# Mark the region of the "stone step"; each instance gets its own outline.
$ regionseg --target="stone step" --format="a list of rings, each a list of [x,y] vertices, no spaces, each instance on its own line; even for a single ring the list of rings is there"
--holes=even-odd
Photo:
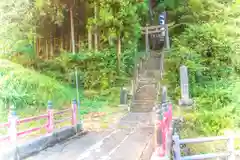
[[[161,56],[162,51],[158,50],[160,51],[151,51],[150,54],[150,58],[160,58]]]
[[[142,73],[144,74],[139,74],[139,79],[138,80],[140,81],[149,82],[153,82],[157,81],[153,78],[147,76],[147,72]]]
[[[150,100],[154,101],[157,97],[156,95],[148,96],[141,96],[135,95],[134,98],[134,100],[141,101],[150,101]]]
[[[138,81],[138,85],[148,85],[146,86],[153,85],[154,85],[158,82],[154,80],[153,80],[139,79]]]
[[[139,104],[137,103],[142,104],[154,103],[156,100],[157,99],[150,99],[140,100],[134,99],[133,102]]]
[[[140,96],[136,95],[132,98],[134,98],[134,100],[140,101],[144,101],[151,100],[153,101],[158,98],[157,97],[156,95],[148,96]]]
[[[143,88],[138,88],[135,94],[136,95],[142,95],[147,96],[151,96],[151,97],[157,94],[157,90],[155,88],[154,90]]]
[[[146,68],[145,66],[146,70],[150,70],[159,69],[160,67],[160,58],[151,58],[147,61]]]
[[[156,100],[133,100],[132,105],[133,106],[145,106],[143,107],[150,105],[151,106],[156,104]]]
[[[146,101],[150,100],[154,100],[158,97],[156,95],[148,96],[144,96],[140,95],[139,97],[139,95],[135,95],[134,98],[136,100]]]
[[[138,89],[137,87],[138,93],[141,89],[141,91],[148,90],[155,90],[157,85],[158,84],[150,84],[142,83],[138,83],[138,87],[137,85]]]
[[[152,112],[153,109],[149,107],[147,108],[148,107],[144,108],[132,107],[131,109],[130,107],[130,112]]]
[[[135,95],[139,95],[152,96],[156,94],[157,93],[157,89],[153,88],[155,89],[151,88],[141,87],[137,89]]]
[[[134,107],[141,108],[149,108],[150,107],[151,108],[155,106],[155,101],[143,102],[138,102],[134,101],[132,104],[132,108],[136,108]]]

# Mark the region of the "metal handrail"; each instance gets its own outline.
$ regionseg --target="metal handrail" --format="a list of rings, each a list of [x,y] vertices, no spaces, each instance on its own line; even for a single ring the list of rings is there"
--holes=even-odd
[[[217,158],[221,157],[228,158],[228,160],[233,160],[235,159],[235,155],[240,151],[235,150],[234,145],[234,139],[239,138],[240,138],[240,136],[226,136],[208,137],[201,137],[197,138],[181,139],[180,140],[179,135],[175,134],[173,137],[174,146],[173,148],[174,156],[175,154],[174,160],[183,160],[192,159],[190,160],[201,159]],[[185,156],[181,156],[181,152],[180,145],[183,144],[190,144],[201,143],[217,141],[224,141],[222,140],[228,141],[227,149],[228,150],[223,152],[217,153],[209,153],[198,155]]]

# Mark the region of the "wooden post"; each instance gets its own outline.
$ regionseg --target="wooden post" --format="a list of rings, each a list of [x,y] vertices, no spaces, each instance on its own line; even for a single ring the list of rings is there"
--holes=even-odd
[[[16,144],[17,138],[17,119],[18,121],[16,113],[14,106],[11,106],[9,112],[9,114],[8,121],[10,125],[9,124],[8,132],[10,141],[12,144]]]
[[[160,59],[160,78],[163,79],[164,69],[164,52],[161,52]]]
[[[136,84],[138,82],[139,76],[139,64],[137,64],[136,69]],[[137,87],[136,86],[136,88],[137,88]]]
[[[131,95],[133,96],[135,91],[134,86],[134,80],[132,78],[131,83]]]
[[[48,120],[47,124],[48,122],[47,129],[48,133],[51,133],[54,129],[54,117],[53,110],[53,106],[51,101],[48,101],[47,112],[48,116]]]
[[[146,25],[145,36],[145,52],[147,53],[145,53],[147,56],[149,49],[149,43],[148,30],[148,24]]]
[[[140,59],[140,68],[139,69],[141,73],[143,66],[143,61],[141,57]]]
[[[170,49],[170,45],[169,34],[168,30],[167,17],[166,10],[164,14],[165,16],[165,45],[166,49]]]
[[[179,143],[180,140],[178,135],[176,134],[177,135],[173,135],[174,146],[173,147],[174,160],[181,160],[181,156],[180,145],[180,141]]]
[[[166,49],[170,49],[170,42],[169,37],[168,26],[169,25],[165,24],[165,37]]]

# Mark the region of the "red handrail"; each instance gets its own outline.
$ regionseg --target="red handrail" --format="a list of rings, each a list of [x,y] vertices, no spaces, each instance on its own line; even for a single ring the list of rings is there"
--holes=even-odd
[[[36,121],[42,119],[47,119],[48,117],[48,115],[47,114],[43,114],[45,115],[36,116],[22,119],[18,120],[18,124],[31,122],[32,121]]]
[[[71,124],[74,125],[76,124],[76,117],[77,111],[76,106],[77,108],[75,101],[73,101],[72,107],[58,112],[53,112],[53,110],[54,109],[50,108],[47,110],[47,114],[41,114],[43,115],[36,116],[20,119],[18,120],[14,111],[10,109],[10,114],[8,122],[0,124],[0,128],[4,128],[4,127],[8,128],[12,128],[12,127],[16,128],[14,132],[16,132],[17,133],[10,134],[14,136],[12,137],[9,136],[11,135],[0,135],[0,142],[2,141],[16,139],[16,137],[30,134],[30,133],[38,131],[45,128],[48,132],[52,132],[54,129],[54,124],[64,122],[62,121],[70,120]],[[17,132],[17,124],[18,125],[35,121],[42,120],[42,119],[46,119],[47,120],[46,123],[38,127],[28,129],[23,131],[19,131]],[[70,113],[71,115],[71,117],[63,117],[63,119],[55,121],[54,120],[54,116],[64,114],[66,113]],[[15,139],[14,137],[15,134]]]
[[[157,128],[156,129],[158,133],[157,134],[160,139],[161,137],[161,143],[157,142],[157,145],[155,151],[156,155],[160,157],[164,157],[166,153],[167,145],[167,140],[169,133],[171,125],[172,117],[172,104],[169,103],[167,108],[169,109],[165,112],[165,111],[161,114],[163,114],[163,118],[161,120],[157,120],[156,125]]]
[[[0,128],[10,127],[9,126],[9,122],[5,123],[0,124]]]
[[[32,133],[33,132],[40,130],[47,127],[47,124],[46,124],[41,127],[37,127],[33,128],[23,131],[17,133],[17,136],[21,136]]]

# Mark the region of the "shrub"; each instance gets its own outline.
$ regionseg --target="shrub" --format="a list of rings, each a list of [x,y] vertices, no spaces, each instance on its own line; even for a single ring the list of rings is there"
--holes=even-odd
[[[234,127],[235,117],[240,113],[236,109],[236,104],[234,100],[237,94],[232,93],[233,89],[237,87],[237,81],[236,68],[239,68],[238,63],[235,63],[233,58],[236,53],[235,47],[233,43],[233,39],[225,29],[224,25],[220,23],[207,23],[205,24],[191,25],[180,35],[174,38],[172,51],[169,55],[167,61],[168,66],[167,70],[169,71],[167,75],[173,96],[174,97],[179,98],[179,75],[179,67],[183,64],[187,66],[189,70],[190,92],[196,103],[195,106],[195,118],[191,120],[192,124],[199,133],[204,134],[220,134],[223,128]]]
[[[121,85],[125,81],[126,77],[131,76],[133,70],[134,62],[134,58],[136,53],[136,49],[132,46],[131,48],[126,48],[121,56],[121,71],[120,75],[117,74],[116,57],[115,49],[108,49],[101,51],[96,52],[92,51],[82,51],[74,55],[70,53],[63,53],[58,57],[48,60],[42,60],[29,57],[25,57],[28,55],[23,55],[17,56],[15,55],[10,57],[11,60],[17,63],[23,64],[24,66],[29,68],[33,68],[40,72],[40,73],[45,74],[59,81],[70,84],[75,81],[75,67],[78,71],[80,83],[87,89],[108,89],[115,86]]]
[[[0,93],[0,102],[3,104],[10,103],[14,104],[18,109],[23,108],[30,106],[46,107],[47,100],[53,100],[57,107],[63,107],[64,103],[71,101],[75,94],[74,90],[69,87],[64,85],[49,77],[38,73],[34,71],[27,69],[20,65],[11,62],[7,60],[2,60],[1,58],[0,63],[0,71],[1,75],[0,88],[1,86]],[[4,107],[2,104],[1,108]]]

